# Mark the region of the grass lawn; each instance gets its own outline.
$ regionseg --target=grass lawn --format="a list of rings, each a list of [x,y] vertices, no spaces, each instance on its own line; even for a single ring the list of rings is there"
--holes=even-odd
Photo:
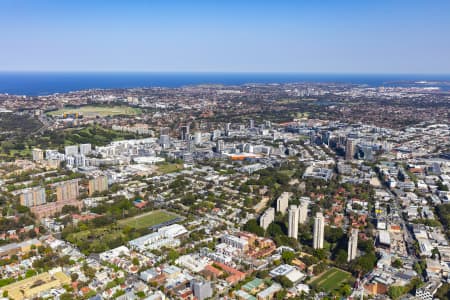
[[[182,164],[168,163],[162,163],[164,164],[159,164],[157,165],[158,169],[158,172],[161,174],[166,174],[175,172],[179,171],[183,169],[183,165]]]
[[[317,278],[310,283],[311,286],[321,289],[325,290],[326,292],[330,292],[340,287],[342,283],[344,283],[351,278],[351,274],[340,269],[336,268],[331,268],[323,273]]]
[[[129,226],[137,229],[146,228],[152,226],[174,219],[179,216],[162,210],[158,210],[156,211],[152,211],[144,214],[129,218],[124,219],[118,221],[118,224],[122,226]]]
[[[107,227],[101,227],[90,230],[86,230],[69,234],[67,240],[73,243],[78,245],[82,243],[90,243],[95,241],[99,241],[109,239],[115,239],[124,236],[122,232],[116,229]]]
[[[296,172],[293,170],[280,170],[282,171],[277,171],[280,173],[288,176],[290,177]]]
[[[73,108],[66,108],[54,111],[48,112],[48,115],[54,116],[61,115],[65,113],[77,113],[75,112],[82,113],[86,117],[93,117],[98,116],[102,117],[106,116],[123,115],[135,115],[141,112],[141,110],[137,108],[134,108],[126,106],[94,106],[89,105]]]

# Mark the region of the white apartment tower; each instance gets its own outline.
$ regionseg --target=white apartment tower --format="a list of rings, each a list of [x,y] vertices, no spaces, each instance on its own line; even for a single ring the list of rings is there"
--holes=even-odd
[[[289,237],[297,239],[298,237],[298,233],[299,213],[299,209],[296,205],[292,205],[289,207],[288,214],[288,222],[289,220],[288,229],[288,235]]]
[[[313,243],[313,248],[316,249],[321,249],[323,248],[324,236],[324,217],[322,213],[318,211],[314,219]]]
[[[275,215],[275,209],[272,207],[270,207],[264,212],[260,219],[260,226],[265,230],[267,229],[270,224],[274,221]]]
[[[283,192],[278,198],[276,202],[277,212],[282,212],[280,213],[285,214],[288,208],[289,199],[290,197],[290,193],[288,192]]]
[[[348,244],[348,254],[347,261],[349,262],[354,259],[356,258],[357,254],[358,235],[358,229],[352,229],[349,237]]]
[[[307,203],[302,203],[299,207],[299,223],[302,224],[306,223],[307,219],[308,205]]]

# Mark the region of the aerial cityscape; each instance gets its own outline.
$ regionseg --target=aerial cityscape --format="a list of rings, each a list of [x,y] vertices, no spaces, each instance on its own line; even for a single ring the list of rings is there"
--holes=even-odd
[[[433,7],[409,0],[410,9],[384,0],[377,4],[343,0],[341,4],[267,3],[252,1],[222,3],[167,1],[118,3],[81,1],[76,3],[52,1],[6,1],[0,4],[0,27],[17,24],[4,36],[0,62],[0,300],[53,299],[185,300],[378,299],[438,300],[450,299],[450,79],[450,46],[443,36],[449,33],[448,4],[436,0]],[[350,10],[366,15],[365,19],[349,13],[347,23],[330,18],[341,37],[351,44],[360,39],[352,24],[379,27],[380,33],[374,36],[383,50],[390,43],[391,52],[339,56],[340,48],[325,58],[312,53],[305,64],[300,56],[271,45],[257,54],[246,55],[268,37],[269,42],[291,41],[289,34],[302,34],[300,23]],[[407,9],[406,25],[416,29],[416,23],[409,24],[409,16],[421,15],[431,28],[444,27],[423,39],[435,42],[402,56],[394,53],[404,46],[390,41],[390,30],[401,32],[399,27],[383,28],[382,21],[394,26]],[[111,44],[115,32],[134,46],[117,43],[117,50],[95,51]],[[143,28],[154,34],[152,47],[138,39]],[[142,47],[161,60],[142,58]],[[417,62],[413,57],[423,52],[435,54]],[[172,38],[179,41],[180,52],[170,49]],[[311,33],[330,34],[327,28],[311,29]],[[211,36],[211,45],[200,43],[202,35]],[[220,46],[226,48],[215,56],[207,52]],[[114,22],[123,14],[123,30]],[[69,42],[62,31],[69,32],[74,40]],[[242,37],[242,28],[255,35]],[[216,32],[223,37],[223,44],[214,38]],[[33,41],[25,50],[22,39]],[[391,8],[384,21],[377,18]],[[31,22],[19,25],[16,17]],[[421,38],[411,35],[413,45]]]

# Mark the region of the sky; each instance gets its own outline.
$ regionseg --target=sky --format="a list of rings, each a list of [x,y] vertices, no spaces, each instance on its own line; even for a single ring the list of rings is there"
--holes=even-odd
[[[0,0],[0,71],[66,71],[193,72],[288,72],[311,73],[373,73],[450,74],[450,0],[290,0],[265,1],[247,0],[181,0],[78,0],[74,1],[54,0]]]

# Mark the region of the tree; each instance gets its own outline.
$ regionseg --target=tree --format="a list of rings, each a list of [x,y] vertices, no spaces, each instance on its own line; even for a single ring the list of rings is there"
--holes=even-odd
[[[399,268],[403,267],[403,263],[400,259],[396,259],[396,261],[395,259],[393,263],[392,261],[392,266],[395,268]]]
[[[446,283],[444,283],[437,291],[435,295],[436,298],[441,300],[445,300],[450,299],[450,284]]]
[[[26,272],[25,277],[28,278],[33,276],[37,274],[37,273],[36,271],[32,269],[28,269]]]
[[[58,298],[61,300],[69,300],[73,299],[73,295],[69,293],[65,293],[63,294]]]
[[[64,205],[62,209],[62,214],[77,213],[79,213],[79,211],[78,207],[77,207],[70,205]]]
[[[282,290],[276,293],[276,298],[277,300],[281,300],[286,299],[287,292],[286,290]]]
[[[324,238],[330,243],[335,243],[337,242],[344,237],[344,233],[342,228],[340,227],[334,227],[326,226],[324,232]]]
[[[140,263],[138,257],[134,257],[132,260],[133,265],[138,266],[139,266]]]
[[[251,219],[245,224],[243,228],[244,230],[245,231],[253,233],[259,236],[264,236],[264,229],[260,227],[255,219]]]
[[[289,264],[290,264],[295,257],[295,253],[291,251],[283,251],[282,256],[282,260],[283,258],[284,263]]]
[[[325,249],[314,249],[313,251],[313,255],[320,260],[322,260],[326,259],[327,255],[327,253]]]
[[[344,286],[343,284],[339,290],[339,292],[342,296],[346,297],[350,296],[350,295],[352,291],[352,290],[349,284],[344,284]]]
[[[84,273],[87,277],[92,278],[94,277],[96,272],[95,269],[89,266],[85,263],[82,268],[84,272]]]
[[[170,261],[174,261],[175,260],[179,257],[179,253],[176,251],[172,249],[168,252],[167,257]]]
[[[314,276],[315,275],[317,275],[325,271],[327,267],[327,265],[325,263],[321,262],[317,264],[316,264],[313,269]]]
[[[273,237],[282,236],[280,235],[285,235],[285,234],[282,229],[280,225],[276,223],[272,222],[268,227],[266,231],[268,236]]]
[[[375,265],[377,261],[377,258],[374,252],[370,252],[365,254],[364,255],[357,258],[350,263],[350,270],[355,274],[361,273],[365,274],[372,270]]]
[[[399,298],[406,293],[405,288],[406,287],[400,286],[390,286],[388,290],[388,295],[394,300]]]
[[[293,283],[285,276],[279,276],[275,278],[277,282],[279,282],[283,287],[284,288],[291,288],[293,287]]]
[[[341,249],[337,252],[336,256],[335,261],[337,265],[341,266],[345,266],[347,263],[347,256],[348,256],[346,251]]]
[[[434,247],[432,250],[432,254],[431,258],[433,259],[440,258],[440,253],[437,247]]]

